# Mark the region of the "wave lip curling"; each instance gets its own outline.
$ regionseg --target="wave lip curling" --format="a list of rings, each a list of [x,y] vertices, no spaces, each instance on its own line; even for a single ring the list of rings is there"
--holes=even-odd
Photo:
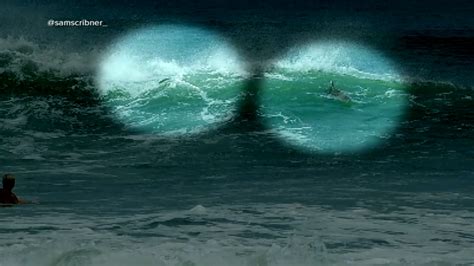
[[[222,37],[210,31],[194,27],[174,25],[161,25],[148,27],[134,31],[117,40],[103,57],[99,67],[97,83],[103,102],[109,107],[119,120],[132,129],[171,136],[177,136],[202,132],[229,120],[236,114],[236,102],[240,99],[243,83],[247,75],[244,66],[231,45]]]

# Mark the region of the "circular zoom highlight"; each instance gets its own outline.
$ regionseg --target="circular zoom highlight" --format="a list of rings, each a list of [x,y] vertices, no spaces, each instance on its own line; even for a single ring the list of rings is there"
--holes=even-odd
[[[407,95],[403,81],[393,62],[375,50],[365,46],[353,43],[330,41],[323,41],[292,49],[282,58],[276,61],[272,69],[265,74],[265,79],[261,95],[261,115],[265,124],[282,139],[289,144],[310,152],[335,153],[359,152],[373,147],[389,137],[399,123],[405,112],[407,101]]]
[[[241,95],[246,72],[235,51],[224,38],[212,32],[194,27],[171,25],[160,25],[136,30],[117,40],[103,57],[100,63],[97,81],[98,87],[104,103],[121,122],[131,129],[165,135],[176,136],[201,132],[225,122],[235,115],[237,102]]]

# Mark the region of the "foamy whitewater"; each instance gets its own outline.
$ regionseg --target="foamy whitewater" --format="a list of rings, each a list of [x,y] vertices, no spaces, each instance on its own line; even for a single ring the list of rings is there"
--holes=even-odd
[[[459,78],[462,82],[425,76],[413,76],[399,68],[389,56],[368,45],[333,39],[311,42],[288,50],[254,73],[230,41],[214,31],[195,27],[167,24],[162,26],[139,28],[116,40],[110,46],[76,53],[63,52],[50,44],[13,36],[0,39],[0,164],[2,172],[13,172],[17,177],[16,194],[36,204],[0,208],[0,266],[78,266],[113,265],[219,266],[394,265],[474,265],[473,137],[473,89],[468,76]],[[247,88],[258,85],[259,90],[250,97]],[[327,93],[332,80],[339,92]]]

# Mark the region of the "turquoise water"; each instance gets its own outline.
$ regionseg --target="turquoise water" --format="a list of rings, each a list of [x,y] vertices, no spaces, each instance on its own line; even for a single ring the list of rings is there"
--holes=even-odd
[[[310,152],[336,153],[341,152],[352,152],[372,148],[390,135],[398,126],[400,121],[405,114],[408,97],[405,85],[400,82],[387,81],[313,71],[305,72],[283,72],[267,77],[262,94],[262,111],[265,124],[280,136],[283,141]],[[338,94],[328,92],[331,81],[336,81]]]
[[[132,85],[126,84],[109,85],[110,90],[106,92],[102,98],[118,117],[131,128],[145,132],[152,132],[164,135],[168,135],[197,133],[208,130],[207,125],[216,128],[217,125],[229,120],[237,113],[238,103],[242,94],[243,82],[242,78],[203,73],[184,76],[180,79],[171,79],[155,80],[136,83]],[[135,96],[130,93],[136,85],[148,88]]]

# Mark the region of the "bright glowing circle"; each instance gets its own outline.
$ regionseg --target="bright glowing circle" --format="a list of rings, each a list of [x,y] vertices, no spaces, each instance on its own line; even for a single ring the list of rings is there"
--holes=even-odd
[[[373,147],[390,136],[391,132],[396,128],[405,112],[407,94],[401,76],[392,62],[377,51],[365,46],[353,43],[330,41],[321,41],[290,50],[284,57],[274,63],[274,67],[266,73],[261,96],[261,111],[263,120],[267,127],[290,145],[296,146],[311,152],[333,153],[348,152],[356,152]]]
[[[236,53],[226,40],[213,32],[194,27],[170,25],[161,25],[136,30],[117,40],[103,57],[99,67],[97,82],[99,91],[106,106],[127,126],[134,129],[167,135],[182,135],[192,133],[197,133],[226,121],[232,117],[236,111],[236,102],[240,97],[246,73]]]

